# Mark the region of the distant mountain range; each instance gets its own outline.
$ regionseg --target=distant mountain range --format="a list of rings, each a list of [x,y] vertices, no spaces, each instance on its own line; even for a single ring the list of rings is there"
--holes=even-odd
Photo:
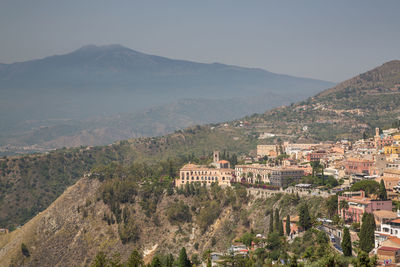
[[[64,146],[108,144],[116,140],[142,136],[151,136],[163,134],[195,124],[229,120],[256,112],[261,112],[275,107],[304,99],[334,85],[330,82],[271,73],[265,70],[239,67],[215,63],[207,64],[165,58],[141,53],[119,45],[100,46],[88,45],[68,54],[52,56],[41,59],[9,64],[0,64],[0,153],[25,152]]]
[[[138,138],[116,142],[110,146],[89,147],[69,149],[60,149],[49,153],[0,158],[0,227],[14,228],[18,225],[25,224],[19,229],[9,235],[0,236],[0,265],[15,259],[26,262],[14,265],[20,266],[32,264],[36,259],[56,261],[62,257],[77,264],[87,259],[77,252],[94,255],[101,247],[104,241],[118,237],[118,227],[110,226],[114,231],[103,232],[96,229],[106,229],[107,222],[103,220],[104,211],[92,212],[92,207],[107,207],[97,201],[100,192],[91,189],[90,183],[95,186],[105,186],[121,180],[107,180],[101,185],[94,179],[82,179],[74,187],[69,187],[81,178],[83,174],[98,165],[118,162],[130,164],[134,162],[140,166],[140,162],[153,163],[163,159],[166,169],[174,160],[211,155],[213,150],[225,151],[231,155],[235,153],[241,158],[255,150],[258,144],[275,143],[283,141],[298,142],[335,141],[345,138],[351,141],[362,138],[364,132],[371,137],[375,127],[400,126],[400,61],[394,60],[339,84],[314,96],[299,102],[229,122],[192,127],[163,136],[151,138]],[[156,115],[165,117],[193,105],[190,99],[158,109],[157,107],[147,115],[143,111],[142,116]],[[167,222],[161,218],[157,221],[147,218],[142,233],[154,231],[160,232],[156,222]],[[28,258],[21,258],[21,241],[30,245],[32,256]],[[128,244],[111,242],[109,251],[131,250]],[[147,206],[135,197],[135,216],[139,216]],[[83,238],[81,233],[94,234],[85,239],[93,243],[77,242],[74,237]],[[259,139],[260,135],[265,132],[277,134],[269,139]],[[74,248],[57,258],[59,251],[66,247]],[[117,168],[113,175],[126,174],[121,169]],[[182,228],[188,233],[192,233],[192,227]],[[120,123],[117,118],[109,117],[113,123]],[[164,209],[158,210],[160,216],[165,216]],[[85,219],[83,209],[90,213]],[[197,109],[191,108],[192,113],[200,113]],[[65,190],[64,196],[53,202]],[[36,138],[45,138],[43,134],[38,134]],[[248,122],[243,126],[239,120]],[[170,111],[161,115],[162,110]],[[117,124],[110,127],[120,128]],[[175,237],[175,230],[170,233]],[[168,236],[162,232],[162,237]]]

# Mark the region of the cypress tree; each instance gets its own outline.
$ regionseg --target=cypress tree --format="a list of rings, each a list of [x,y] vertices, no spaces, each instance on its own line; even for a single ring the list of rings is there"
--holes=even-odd
[[[279,226],[280,222],[279,217],[279,211],[277,207],[275,210],[274,220],[275,218],[274,229],[275,231],[279,232]]]
[[[344,256],[351,256],[352,254],[352,246],[350,234],[349,230],[346,226],[345,228],[344,226],[343,237],[341,245],[343,252]]]
[[[359,246],[361,250],[368,253],[374,248],[375,244],[375,239],[374,232],[376,227],[375,222],[375,220],[373,214],[369,213],[364,213],[362,219],[362,223],[360,232],[359,237],[360,237]]]
[[[378,193],[378,198],[381,200],[387,200],[387,193],[383,179],[381,179]]]
[[[190,267],[192,266],[190,260],[188,259],[185,247],[182,247],[182,248],[179,255],[178,262],[178,267]]]
[[[284,235],[283,224],[282,220],[280,220],[279,223],[278,231],[280,236],[283,236]]]
[[[301,228],[306,231],[307,230],[311,228],[311,219],[309,213],[308,207],[307,204],[304,204],[300,206],[299,215],[299,223]]]
[[[172,254],[171,253],[167,256],[166,263],[166,267],[172,267],[174,263],[174,258]]]
[[[274,225],[273,227],[274,223],[274,219],[273,212],[272,210],[270,214],[269,229],[269,233],[272,233],[274,230]]]
[[[287,215],[286,220],[285,231],[286,229],[286,235],[287,235],[289,236],[291,231],[290,224],[290,217],[291,216]]]

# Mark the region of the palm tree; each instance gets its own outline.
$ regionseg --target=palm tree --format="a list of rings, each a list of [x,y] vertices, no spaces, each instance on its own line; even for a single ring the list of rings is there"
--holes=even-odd
[[[349,205],[347,201],[343,199],[339,202],[339,211],[340,209],[342,213],[342,217],[344,221],[345,219],[344,211],[346,211],[349,207]]]

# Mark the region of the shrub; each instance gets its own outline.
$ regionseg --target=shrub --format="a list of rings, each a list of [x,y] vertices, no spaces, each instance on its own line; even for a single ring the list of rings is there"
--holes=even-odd
[[[221,210],[217,202],[213,200],[214,201],[207,202],[205,207],[203,207],[200,211],[198,216],[197,217],[197,223],[202,230],[203,231],[205,231],[208,227],[210,225],[217,219],[221,211]]]
[[[175,223],[191,222],[191,216],[190,211],[188,205],[186,205],[182,200],[177,203],[173,203],[167,210],[167,217],[170,222],[174,224]]]
[[[26,257],[30,257],[30,253],[28,248],[27,247],[23,242],[21,245],[21,250],[22,254]]]
[[[126,224],[120,225],[118,231],[119,229],[119,235],[121,240],[123,244],[130,242],[134,242],[138,240],[139,238],[139,228],[135,225],[133,221],[131,220]]]

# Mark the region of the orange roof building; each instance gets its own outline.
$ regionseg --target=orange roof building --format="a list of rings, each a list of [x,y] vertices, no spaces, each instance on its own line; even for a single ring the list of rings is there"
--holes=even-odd
[[[179,187],[187,183],[199,182],[203,184],[210,185],[213,183],[217,183],[221,185],[230,185],[231,180],[234,178],[234,170],[229,168],[213,168],[206,166],[201,165],[197,165],[189,163],[183,166],[180,170],[180,177],[175,180],[175,186]]]

